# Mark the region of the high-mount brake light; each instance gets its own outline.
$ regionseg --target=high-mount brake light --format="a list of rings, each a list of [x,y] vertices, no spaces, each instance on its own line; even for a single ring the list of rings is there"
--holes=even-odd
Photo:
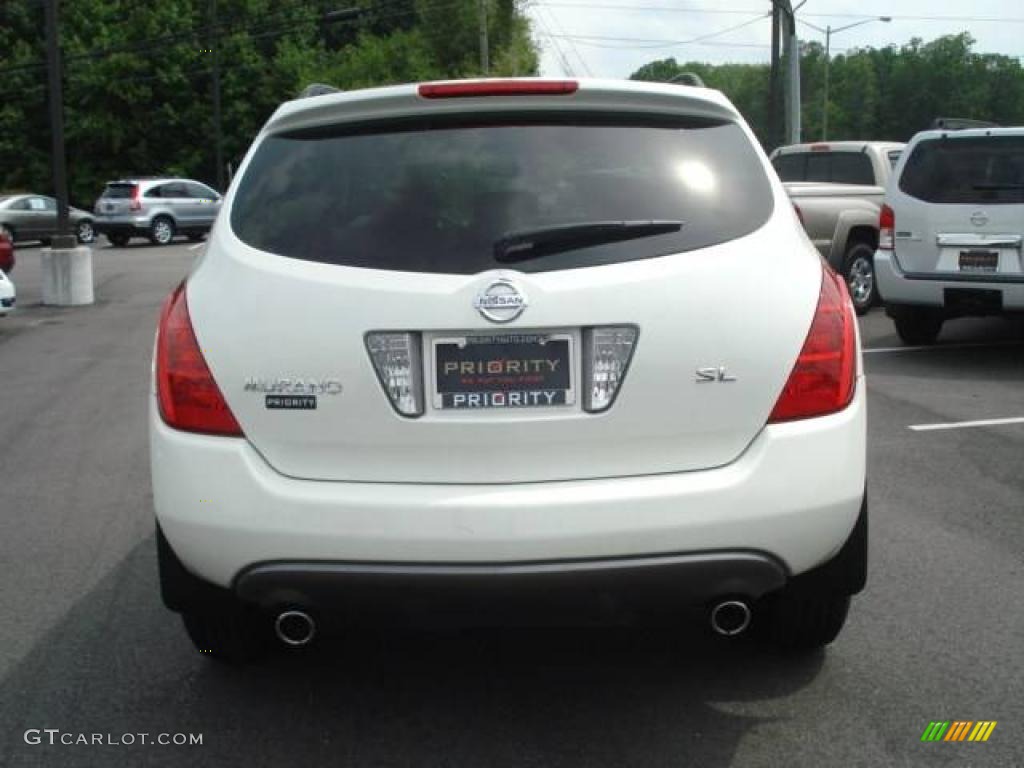
[[[797,360],[769,418],[768,423],[784,422],[821,416],[837,412],[845,408],[853,398],[857,368],[855,314],[842,278],[829,269],[823,269],[819,299],[810,328]]]
[[[224,398],[206,363],[194,332],[189,313],[184,281],[166,300],[161,314],[157,339],[156,366],[157,395],[161,417],[168,426],[185,431],[216,435],[242,437],[243,433]]]
[[[879,235],[878,246],[879,250],[885,250],[890,251],[894,249],[894,240],[895,218],[893,209],[888,204],[883,204],[880,211],[879,220]]]
[[[575,93],[579,85],[576,80],[514,79],[509,80],[458,81],[421,84],[418,88],[419,96],[430,99],[453,98],[467,98],[497,96],[568,95]]]

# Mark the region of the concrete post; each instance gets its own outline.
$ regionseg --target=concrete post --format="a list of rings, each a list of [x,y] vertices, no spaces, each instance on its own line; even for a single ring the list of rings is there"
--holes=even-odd
[[[41,250],[42,284],[42,304],[52,306],[80,306],[94,304],[94,292],[91,249],[84,246],[75,246],[75,238],[55,236],[50,247]]]

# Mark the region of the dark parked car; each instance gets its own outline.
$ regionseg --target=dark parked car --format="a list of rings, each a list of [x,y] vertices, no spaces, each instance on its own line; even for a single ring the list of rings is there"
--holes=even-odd
[[[29,193],[0,195],[0,231],[5,231],[13,242],[35,240],[46,241],[57,233],[57,204],[55,198]],[[91,243],[96,239],[92,213],[71,207],[69,211],[71,229],[80,243]]]

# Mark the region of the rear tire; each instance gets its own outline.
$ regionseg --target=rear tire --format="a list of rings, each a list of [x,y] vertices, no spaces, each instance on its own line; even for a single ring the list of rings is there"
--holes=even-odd
[[[768,643],[786,652],[809,652],[825,646],[832,642],[844,626],[851,600],[849,595],[792,593],[785,590],[778,594],[767,597],[756,607],[754,628],[758,635]]]
[[[260,616],[246,606],[237,603],[222,608],[216,612],[199,612],[183,613],[182,618],[185,628],[197,651],[203,655],[220,662],[231,664],[243,664],[255,661],[265,655],[270,647],[269,622],[260,622]]]
[[[863,241],[855,241],[849,245],[845,254],[842,267],[842,274],[847,284],[855,310],[858,315],[865,315],[876,302],[877,294],[875,272],[873,264],[874,250],[870,244]]]
[[[76,238],[80,244],[92,244],[95,240],[95,232],[93,224],[90,220],[81,220],[76,227]]]
[[[152,221],[149,236],[152,243],[156,245],[167,245],[171,243],[175,235],[175,227],[173,222],[168,216],[158,216]]]
[[[131,238],[127,235],[123,234],[108,234],[107,238],[113,246],[121,248],[125,247]]]
[[[914,307],[894,307],[890,311],[898,335],[905,344],[912,346],[924,346],[934,344],[941,330],[944,320],[941,314],[928,308]]]

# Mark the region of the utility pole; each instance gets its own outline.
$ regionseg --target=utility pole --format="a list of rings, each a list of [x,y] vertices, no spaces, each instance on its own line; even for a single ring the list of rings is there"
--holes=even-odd
[[[44,247],[40,254],[41,296],[43,305],[60,306],[90,305],[94,302],[94,292],[91,249],[85,246],[77,247],[77,238],[69,232],[68,196],[63,115],[62,70],[58,23],[58,0],[43,0],[46,38],[52,161],[54,193],[57,203],[57,230],[50,240],[49,247]]]
[[[784,38],[783,45],[783,54],[787,70],[784,89],[785,97],[785,141],[791,145],[801,142],[801,99],[799,42],[796,29],[795,9],[789,0],[780,0],[782,7],[782,22]]]
[[[69,226],[68,197],[63,119],[62,71],[58,32],[58,0],[44,0],[45,28],[46,35],[50,121],[52,144],[52,169],[54,192],[57,203],[57,231],[58,237],[70,236]],[[73,247],[74,244],[60,243],[54,242],[57,247]]]
[[[832,32],[831,26],[827,24],[826,29],[825,64],[824,71],[824,85],[823,87],[824,95],[822,125],[822,141],[826,140],[828,133],[828,123],[830,96],[829,97],[830,81],[830,40]]]
[[[488,26],[487,23],[487,11],[486,6],[487,0],[479,0],[479,9],[480,39],[479,43],[480,53],[481,69],[485,75],[489,74]]]
[[[215,142],[216,184],[218,192],[223,193],[225,189],[224,179],[223,138],[221,99],[220,64],[219,42],[220,32],[218,26],[217,0],[210,0],[210,24],[211,34],[210,43],[213,60],[212,67],[212,94]]]
[[[780,142],[779,138],[781,134],[778,124],[778,119],[780,67],[780,9],[777,0],[772,0],[772,24],[771,55],[769,77],[768,110],[768,130],[765,139],[768,145],[766,149],[771,152]]]
[[[876,21],[887,23],[892,21],[892,17],[886,16],[879,16],[861,20],[838,28],[832,28],[830,24],[823,28],[801,19],[801,23],[825,34],[824,81],[824,99],[822,107],[822,130],[821,141],[827,140],[828,135],[828,121],[830,101],[829,91],[830,87],[830,41],[833,34]]]

